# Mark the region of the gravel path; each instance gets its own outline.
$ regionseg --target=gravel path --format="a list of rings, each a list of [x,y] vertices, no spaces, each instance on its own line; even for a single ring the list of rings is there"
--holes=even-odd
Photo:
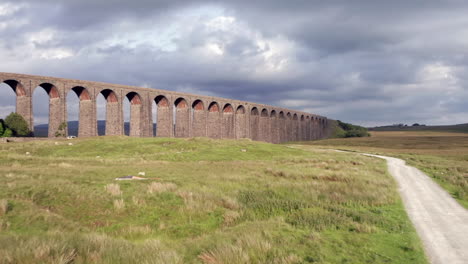
[[[413,167],[406,165],[405,161],[395,158],[383,156],[364,154],[370,156],[381,158],[387,160],[389,172],[397,180],[399,187],[399,191],[404,203],[407,212],[411,220],[424,244],[426,254],[432,264],[468,264],[468,211],[459,204],[444,190],[424,173]]]

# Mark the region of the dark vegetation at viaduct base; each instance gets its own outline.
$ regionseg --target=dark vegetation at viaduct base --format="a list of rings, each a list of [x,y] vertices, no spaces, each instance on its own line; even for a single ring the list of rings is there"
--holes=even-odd
[[[12,88],[16,94],[16,112],[24,117],[32,131],[34,127],[33,118],[32,95],[35,89],[44,89],[49,96],[49,124],[48,137],[55,137],[61,125],[67,122],[67,93],[76,93],[80,101],[79,106],[79,137],[97,136],[97,108],[96,103],[98,95],[102,94],[106,100],[106,118],[105,135],[124,135],[123,102],[126,96],[130,103],[130,136],[141,137],[201,137],[238,139],[242,138],[275,143],[319,139],[327,137],[331,132],[331,121],[322,116],[271,106],[242,101],[162,90],[104,83],[10,73],[0,73],[0,82],[4,82]],[[157,110],[157,126],[156,133],[153,132],[153,121],[152,114],[153,100],[156,104]]]

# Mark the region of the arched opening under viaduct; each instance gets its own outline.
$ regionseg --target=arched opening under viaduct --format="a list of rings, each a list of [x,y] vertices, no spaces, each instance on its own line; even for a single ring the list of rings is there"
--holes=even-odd
[[[265,141],[268,142],[270,141],[270,122],[269,113],[267,109],[263,108],[260,114],[260,121],[258,134],[259,136],[259,140]]]
[[[63,121],[63,111],[61,111],[60,96],[57,87],[50,83],[42,83],[33,89],[32,101],[34,133],[34,137],[54,137],[60,134],[66,134],[66,131],[59,130],[59,127]]]
[[[91,99],[90,95],[88,91],[85,87],[77,86],[71,89],[68,93],[66,98],[67,112],[67,119],[68,135],[81,137],[92,136],[94,131],[93,126],[93,103]]]
[[[297,114],[295,112],[293,116],[292,131],[292,139],[293,141],[297,141],[299,138],[299,119]]]
[[[193,102],[192,107],[192,129],[193,133],[192,133],[194,137],[206,137],[206,121],[207,117],[206,116],[205,107],[203,101],[202,101],[198,99]]]
[[[142,116],[142,103],[141,98],[139,94],[135,92],[130,92],[126,94],[124,102],[124,121],[126,125],[125,128],[125,135],[136,137],[142,136],[142,127],[143,123]]]
[[[282,142],[286,141],[286,120],[285,115],[283,111],[280,111],[278,115],[279,130],[278,135],[279,133],[279,138],[280,142]]]
[[[293,132],[292,123],[292,116],[290,112],[289,111],[286,115],[286,129],[285,140],[287,141],[291,141],[292,139]]]
[[[219,123],[220,123],[220,108],[218,103],[216,102],[211,102],[208,109],[207,128],[207,133],[208,137],[213,138],[219,138],[221,137],[220,133],[220,129],[221,127]]]
[[[121,107],[116,93],[110,89],[103,89],[97,96],[97,124],[98,135],[123,135],[123,124]]]
[[[235,119],[235,124],[236,138],[247,138],[247,134],[246,115],[246,111],[244,106],[243,105],[239,105],[236,110]]]
[[[231,104],[225,104],[224,108],[223,106],[222,119],[223,126],[222,133],[222,138],[235,138],[235,126],[234,113],[234,109]]]
[[[271,133],[270,142],[275,143],[279,143],[279,121],[277,117],[277,112],[274,110],[273,109],[270,113],[270,126],[271,124],[270,133]]]
[[[259,121],[259,111],[257,107],[253,107],[251,110],[250,117],[250,138],[253,140],[258,140],[260,139],[260,135],[259,131],[260,127]]]
[[[177,137],[189,137],[189,123],[190,109],[187,102],[184,98],[180,97],[181,98],[176,99],[174,103],[175,110],[174,111],[174,136]]]
[[[0,83],[0,105],[2,106],[0,109],[0,119],[5,119],[10,113],[15,112],[20,113],[18,105],[18,101],[21,101],[21,98],[26,96],[26,93],[21,83],[15,80],[5,80]],[[28,118],[23,115],[26,121],[29,122]]]
[[[161,137],[169,137],[173,134],[171,133],[173,126],[172,115],[170,107],[169,100],[163,95],[159,95],[154,98],[153,103],[153,108],[154,136]]]

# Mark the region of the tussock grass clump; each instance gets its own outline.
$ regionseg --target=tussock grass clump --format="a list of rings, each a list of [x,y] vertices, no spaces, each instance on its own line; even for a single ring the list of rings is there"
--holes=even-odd
[[[7,200],[5,199],[1,199],[0,202],[0,216],[2,215],[6,215],[10,208],[10,206]]]
[[[244,264],[253,263],[279,263],[286,264],[299,263],[301,259],[293,254],[287,255],[279,249],[275,248],[269,240],[261,235],[256,233],[248,235],[244,235],[232,241],[228,241],[221,244],[210,250],[202,252],[198,257],[204,264],[223,264],[246,263]]]
[[[28,237],[20,236],[0,236],[0,263],[74,263],[78,264],[91,263],[155,263],[160,264],[173,263],[177,264],[182,263],[182,259],[175,251],[170,249],[158,240],[154,239],[149,239],[136,244],[122,239],[114,238],[105,235],[91,234],[85,235],[73,233],[68,234],[48,233],[44,235]],[[16,247],[19,243],[22,247]]]
[[[122,195],[122,191],[120,189],[120,185],[118,184],[107,184],[105,187],[106,191],[112,195],[113,196],[118,196]]]
[[[173,183],[168,183],[152,182],[148,187],[148,188],[147,192],[150,194],[156,193],[169,192],[173,191],[177,189],[177,185]]]
[[[125,207],[125,203],[123,199],[118,199],[114,200],[113,204],[115,209],[118,211],[120,211],[124,209]]]

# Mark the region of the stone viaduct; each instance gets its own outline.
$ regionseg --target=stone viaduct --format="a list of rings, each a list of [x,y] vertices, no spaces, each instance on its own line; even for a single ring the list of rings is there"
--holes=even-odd
[[[32,100],[32,96],[35,89],[44,89],[49,96],[49,137],[54,137],[55,133],[63,122],[67,122],[67,93],[76,93],[80,101],[79,106],[79,137],[97,136],[97,97],[101,93],[106,100],[106,118],[105,135],[124,135],[123,102],[126,96],[130,103],[130,136],[141,137],[195,137],[228,138],[236,139],[243,138],[274,143],[279,143],[288,141],[309,140],[324,138],[330,133],[329,122],[326,117],[272,106],[242,101],[163,90],[154,89],[87,81],[9,73],[0,73],[0,81],[11,87],[16,94],[16,112],[23,116],[33,131],[34,126]],[[156,133],[153,133],[153,104],[157,107],[156,128]]]

